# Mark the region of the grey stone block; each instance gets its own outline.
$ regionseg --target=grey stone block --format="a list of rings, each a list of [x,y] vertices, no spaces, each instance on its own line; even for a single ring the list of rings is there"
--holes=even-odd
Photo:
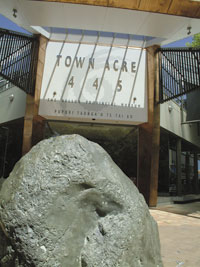
[[[43,141],[38,144],[18,162],[9,177],[3,184],[0,194],[0,227],[9,242],[4,249],[10,248],[10,253],[0,253],[1,261],[8,262],[6,266],[73,267],[161,267],[160,246],[157,226],[150,214],[143,197],[132,182],[118,167],[100,146],[77,135],[53,137]]]

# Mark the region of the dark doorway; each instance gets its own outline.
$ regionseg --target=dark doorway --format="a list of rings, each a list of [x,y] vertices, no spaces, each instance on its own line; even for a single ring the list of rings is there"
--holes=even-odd
[[[137,154],[138,132],[138,128],[134,126],[124,126],[108,125],[85,123],[77,123],[55,122],[50,121],[46,122],[45,133],[46,138],[53,136],[67,134],[78,134],[86,138],[91,141],[96,142],[106,150],[113,160],[122,170],[126,175],[136,183],[137,175]]]

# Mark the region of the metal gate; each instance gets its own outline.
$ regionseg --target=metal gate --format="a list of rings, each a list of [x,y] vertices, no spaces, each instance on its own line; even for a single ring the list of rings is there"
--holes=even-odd
[[[7,80],[24,91],[29,94],[34,95],[36,75],[38,52],[39,43],[37,38],[19,33],[14,32],[0,28],[0,75]]]
[[[190,48],[162,48],[158,50],[159,56],[159,76],[160,90],[159,102],[162,103],[168,101],[168,100],[177,98],[183,95],[200,88],[200,49]]]

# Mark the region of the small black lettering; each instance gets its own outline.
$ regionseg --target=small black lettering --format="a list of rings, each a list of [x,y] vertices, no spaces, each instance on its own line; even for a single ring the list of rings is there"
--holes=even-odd
[[[71,65],[72,58],[70,57],[72,56],[67,56],[65,60],[65,66],[68,67]]]
[[[62,55],[57,55],[57,65],[58,67],[60,63],[60,59],[62,58]]]
[[[118,67],[117,69],[116,64],[120,61],[116,60],[115,60],[113,65],[113,69],[116,71],[118,71]]]
[[[107,60],[106,59],[105,68],[106,69],[110,70],[109,61]]]
[[[127,62],[125,61],[123,61],[122,68],[123,73],[124,71],[127,72],[128,72],[127,66]]]
[[[136,62],[131,62],[131,72],[135,73],[136,71]]]

